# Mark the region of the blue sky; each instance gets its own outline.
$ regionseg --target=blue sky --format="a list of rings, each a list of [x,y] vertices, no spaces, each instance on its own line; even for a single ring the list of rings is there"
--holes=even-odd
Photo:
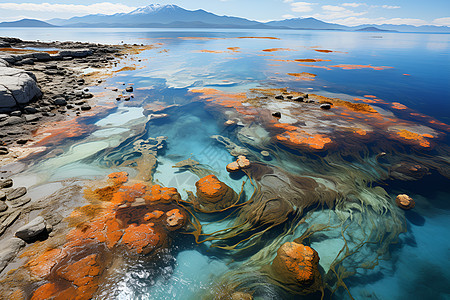
[[[33,0],[22,1],[0,0],[0,21],[11,21],[26,18],[33,18],[43,20],[54,18],[68,18],[75,16],[98,13],[111,14],[119,12],[128,12],[140,7],[153,3],[166,4],[175,4],[189,10],[202,9],[221,15],[237,16],[260,21],[266,21],[297,17],[314,17],[323,21],[347,25],[374,24],[442,25],[450,26],[450,0],[368,0],[359,2],[332,0],[313,0],[309,1],[283,0],[161,0],[157,2],[151,2],[140,0],[97,2],[82,0],[75,1],[51,0],[45,2]]]

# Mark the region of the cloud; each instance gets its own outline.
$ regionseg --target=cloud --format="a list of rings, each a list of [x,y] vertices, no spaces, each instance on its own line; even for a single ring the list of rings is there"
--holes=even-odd
[[[322,6],[322,9],[326,11],[330,11],[337,12],[343,11],[347,10],[343,7],[330,5],[326,5]]]
[[[342,6],[352,7],[354,8],[364,5],[368,5],[364,3],[342,3]]]
[[[283,0],[284,3],[291,3],[295,0]]]
[[[132,7],[122,4],[115,4],[108,2],[103,2],[101,3],[96,3],[88,5],[71,4],[67,4],[33,3],[0,3],[0,9],[5,10],[29,11],[36,12],[43,12],[50,13],[48,12],[59,13],[82,14],[111,14],[123,12],[129,12],[137,8],[136,7]]]
[[[427,25],[430,23],[422,19],[406,18],[394,18],[388,19],[383,17],[375,18],[360,18],[353,16],[345,18],[334,20],[335,23],[348,26],[353,26],[365,24],[382,25],[382,24],[403,25],[414,25],[416,26]],[[449,19],[450,22],[450,18]]]
[[[309,12],[313,10],[312,6],[317,4],[317,3],[299,2],[295,2],[291,3],[291,10],[295,12]]]
[[[385,5],[380,6],[385,9],[397,9],[402,7],[398,6]]]
[[[444,26],[450,26],[450,17],[444,17],[442,18],[438,18],[432,21],[434,22],[431,22],[435,25]]]
[[[295,18],[295,16],[290,14],[289,14],[282,15],[282,18],[285,19],[290,19]]]

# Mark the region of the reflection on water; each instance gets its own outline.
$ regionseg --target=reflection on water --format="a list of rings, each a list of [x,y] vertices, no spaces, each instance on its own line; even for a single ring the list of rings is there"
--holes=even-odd
[[[77,121],[75,125],[86,130],[61,137],[64,147],[57,147],[51,136],[39,144],[49,149],[27,161],[30,167],[16,179],[32,178],[34,187],[71,178],[85,181],[88,204],[70,215],[77,228],[104,228],[101,234],[86,230],[79,234],[90,243],[75,246],[62,242],[56,248],[69,249],[74,256],[97,255],[105,262],[93,278],[97,299],[231,299],[314,299],[318,298],[354,299],[443,299],[449,294],[448,207],[450,169],[448,141],[448,95],[449,62],[444,56],[449,47],[449,36],[442,35],[377,33],[376,38],[370,33],[293,31],[197,30],[100,29],[93,31],[66,30],[64,39],[117,43],[121,41],[159,45],[137,55],[138,68],[120,72],[93,90],[100,104],[108,105],[108,110]],[[309,246],[321,257],[317,266],[302,261],[300,270],[282,269],[283,249],[292,242]],[[24,38],[63,39],[61,29],[50,29],[45,32],[13,29],[9,34]],[[140,239],[127,236],[131,229],[148,236],[167,235],[167,243],[151,245],[164,249],[153,254]],[[122,81],[134,85],[134,99],[118,102],[111,93],[101,94],[103,88],[123,87]],[[416,201],[415,209],[402,211],[395,203],[396,195],[406,193]],[[225,168],[243,153],[252,164],[233,174]],[[177,215],[176,210],[190,217],[189,225],[180,233],[170,225]],[[171,193],[169,205],[158,185],[177,188],[180,195]],[[111,248],[111,222],[118,222],[120,236]],[[74,289],[78,293],[83,287],[76,283],[73,287],[56,286],[58,293]],[[147,249],[149,255],[130,256],[125,245],[132,250]],[[216,203],[216,193],[230,201],[225,205]],[[41,281],[53,287],[55,277],[42,277]],[[127,222],[121,223],[120,210],[127,210]],[[64,268],[64,259],[55,260],[56,269]],[[55,270],[53,276],[69,280]],[[139,212],[151,208],[151,215]],[[280,118],[272,117],[273,112],[280,112]]]

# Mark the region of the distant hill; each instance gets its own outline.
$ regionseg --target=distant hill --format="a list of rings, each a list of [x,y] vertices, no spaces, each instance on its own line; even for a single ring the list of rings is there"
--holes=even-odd
[[[311,17],[307,18],[294,18],[278,21],[273,21],[264,23],[231,16],[220,16],[201,9],[197,10],[187,10],[176,5],[166,5],[152,4],[127,13],[119,13],[111,15],[98,14],[79,17],[75,17],[68,19],[52,19],[45,22],[27,19],[13,22],[6,22],[0,23],[0,27],[50,27],[54,26],[73,27],[105,27],[109,28],[120,27],[168,28],[237,28],[260,29],[279,29],[302,30],[331,30],[354,31],[376,31],[380,32],[385,31],[439,33],[450,33],[450,27],[444,26],[430,26],[394,25],[385,24],[381,25],[368,24],[352,27],[325,22]]]
[[[127,27],[145,24],[168,24],[176,22],[185,22],[183,23],[200,22],[210,24],[214,27],[216,26],[220,28],[227,27],[226,25],[233,28],[238,27],[252,27],[263,24],[259,22],[247,20],[243,18],[224,16],[219,16],[212,13],[201,10],[190,11],[182,8],[176,5],[165,5],[151,4],[151,5],[137,9],[129,13],[120,13],[112,15],[89,15],[81,17],[74,17],[67,20],[55,19],[47,21],[53,24],[63,26],[72,26],[76,27],[81,26],[85,27],[88,24],[93,27],[99,27],[98,24],[114,24],[114,27],[126,26]]]
[[[22,20],[10,22],[2,22],[0,23],[0,27],[57,27],[57,26],[47,23],[46,22],[32,19],[22,19]]]
[[[349,27],[341,25],[324,22],[311,17],[307,18],[296,18],[288,19],[280,21],[271,21],[264,24],[271,26],[284,27],[295,29],[320,29],[325,30],[329,29],[338,30],[348,30]]]
[[[360,31],[375,32],[398,32],[394,30],[389,30],[381,29],[371,26],[370,27],[366,27],[359,29],[354,30],[356,31]]]

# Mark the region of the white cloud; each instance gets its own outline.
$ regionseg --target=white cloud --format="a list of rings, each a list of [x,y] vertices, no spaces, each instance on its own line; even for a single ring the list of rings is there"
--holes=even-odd
[[[380,6],[385,9],[397,9],[402,7],[398,6],[385,5]]]
[[[383,17],[375,18],[360,18],[353,16],[345,18],[333,20],[338,24],[350,26],[354,26],[364,24],[369,24],[380,25],[384,24],[401,25],[414,25],[416,26],[427,25],[430,23],[422,19],[406,18],[394,18],[388,19]]]
[[[284,3],[291,3],[295,0],[283,0]]]
[[[295,16],[290,14],[284,14],[286,15],[282,15],[283,20],[284,19],[288,19],[295,18]]]
[[[44,12],[79,14],[111,14],[123,12],[129,12],[137,8],[136,7],[132,7],[122,4],[115,4],[107,2],[100,3],[96,3],[88,5],[68,4],[61,4],[39,3],[40,4],[32,3],[0,3],[0,9],[5,10],[30,11],[35,12]]]
[[[435,25],[442,26],[450,26],[450,17],[444,17],[442,18],[438,18],[432,21],[434,22],[431,22]]]
[[[291,3],[291,10],[295,12],[309,12],[313,10],[312,6],[317,4],[317,3],[299,2],[295,2]]]
[[[355,8],[363,5],[367,5],[364,3],[342,3],[342,6],[352,7]]]
[[[322,9],[326,11],[330,11],[337,12],[343,11],[347,10],[343,7],[330,5],[326,5],[322,6]]]

